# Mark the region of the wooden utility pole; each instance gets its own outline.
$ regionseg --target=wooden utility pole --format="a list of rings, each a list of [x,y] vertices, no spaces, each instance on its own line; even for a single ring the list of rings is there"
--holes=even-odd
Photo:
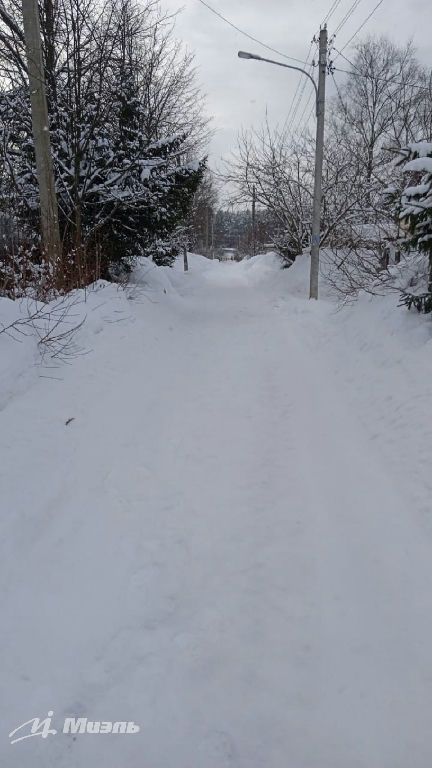
[[[42,247],[46,257],[50,264],[55,265],[61,253],[61,244],[59,228],[58,210],[50,140],[45,78],[42,55],[39,15],[37,0],[22,0],[22,7],[30,92],[31,102],[32,126],[39,190]]]
[[[325,96],[325,90],[327,67],[327,30],[325,26],[320,32],[319,43],[319,74],[318,78],[316,143],[315,162],[314,194],[313,201],[311,254],[310,281],[310,299],[318,299],[319,261],[320,236],[321,232],[321,210],[322,188],[322,175],[324,140]]]

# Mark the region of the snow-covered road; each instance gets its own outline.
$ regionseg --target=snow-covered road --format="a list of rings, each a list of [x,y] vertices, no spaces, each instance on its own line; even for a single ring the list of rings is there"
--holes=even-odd
[[[195,258],[189,274],[166,278],[166,294],[158,283],[137,290],[129,302],[111,286],[90,298],[86,338],[93,351],[52,374],[62,381],[34,377],[1,411],[2,468],[1,607],[2,686],[0,760],[3,768],[291,768],[430,768],[432,761],[432,532],[429,503],[432,436],[423,411],[432,405],[430,328],[405,316],[406,337],[384,339],[382,349],[365,305],[363,331],[325,301],[312,305],[295,294],[303,288],[301,266],[287,296],[288,276],[263,263],[212,265]],[[92,721],[135,721],[142,729],[131,735],[60,734],[9,744],[8,732],[31,717],[45,717],[53,709],[52,726],[60,731],[65,717],[86,717]],[[418,381],[403,358],[404,346],[425,359],[425,385]],[[396,417],[405,400],[407,420]],[[403,446],[409,446],[412,465],[407,465]]]

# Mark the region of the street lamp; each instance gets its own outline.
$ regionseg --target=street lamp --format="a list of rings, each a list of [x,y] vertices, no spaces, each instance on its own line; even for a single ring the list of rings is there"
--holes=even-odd
[[[322,183],[322,176],[324,133],[325,93],[325,83],[327,63],[327,28],[320,29],[319,48],[319,68],[318,87],[310,74],[301,68],[265,58],[255,54],[243,51],[238,51],[238,57],[244,59],[251,59],[268,63],[298,71],[305,75],[312,83],[315,89],[317,126],[316,131],[315,162],[314,190],[313,201],[310,279],[310,289],[309,298],[318,299],[319,254],[320,238]]]
[[[314,86],[316,98],[316,107],[318,103],[318,89],[316,84],[314,80],[310,74],[301,68],[265,58],[258,55],[243,51],[238,51],[238,57],[244,59],[251,59],[273,64],[279,66],[296,70],[302,73],[307,76]]]

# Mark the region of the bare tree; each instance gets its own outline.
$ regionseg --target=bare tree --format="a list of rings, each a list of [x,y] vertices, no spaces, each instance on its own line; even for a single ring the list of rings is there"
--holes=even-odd
[[[395,182],[395,149],[415,140],[429,139],[432,121],[430,74],[418,64],[412,44],[399,48],[384,38],[368,38],[356,47],[350,74],[342,85],[337,84],[337,95],[329,111],[324,158],[321,246],[331,246],[335,253],[334,265],[349,278],[350,286],[360,286],[362,270],[369,276],[382,272],[385,246],[398,237],[397,210],[388,204],[387,188]],[[232,190],[231,198],[237,205],[250,201],[255,186],[258,201],[275,221],[275,241],[285,255],[292,259],[308,245],[311,214],[313,170],[313,139],[307,132],[295,137],[271,127],[267,118],[261,128],[241,132],[235,154],[226,160],[221,176]],[[354,259],[355,269],[350,269]]]
[[[291,261],[309,245],[310,239],[313,193],[314,153],[314,140],[310,134],[306,133],[296,139],[291,138],[284,132],[271,128],[267,119],[260,129],[240,133],[236,154],[226,161],[222,175],[224,180],[233,190],[231,197],[236,204],[243,204],[251,200],[254,187],[258,202],[273,223],[273,241],[283,255]],[[323,180],[322,244],[338,242],[340,231],[352,212],[359,195],[359,167],[355,168],[350,154],[342,151],[336,142],[329,137],[325,149]]]
[[[330,141],[337,149],[334,159],[336,166],[345,157],[348,175],[356,180],[352,207],[335,230],[336,236],[333,240],[334,255],[329,272],[330,280],[347,295],[354,294],[361,288],[377,291],[391,282],[387,268],[391,262],[390,253],[398,253],[400,234],[397,192],[402,183],[402,172],[395,167],[398,149],[417,140],[429,138],[431,105],[430,76],[417,62],[412,43],[400,48],[385,38],[370,37],[356,46],[350,73],[342,87],[337,87],[337,93],[328,130]]]
[[[313,170],[313,148],[308,137],[299,142],[289,141],[285,133],[271,127],[267,119],[261,128],[241,131],[238,138],[237,150],[225,161],[221,176],[230,189],[230,203],[237,205],[251,204],[255,188],[256,202],[270,213],[274,223],[274,239],[283,254],[289,259],[293,259],[304,247],[311,217]]]
[[[141,75],[139,80],[140,96],[146,112],[145,132],[149,141],[158,140],[164,135],[172,135],[180,132],[185,134],[188,151],[194,155],[205,152],[207,148],[211,133],[209,125],[210,121],[205,115],[204,105],[205,97],[197,82],[197,75],[194,62],[194,54],[185,50],[182,44],[175,37],[174,18],[161,12],[158,5],[155,15],[154,23],[142,49],[144,60],[140,69]]]
[[[219,196],[215,176],[211,170],[207,169],[195,195],[188,221],[189,235],[189,244],[193,249],[210,257],[214,255],[214,221],[218,205]]]

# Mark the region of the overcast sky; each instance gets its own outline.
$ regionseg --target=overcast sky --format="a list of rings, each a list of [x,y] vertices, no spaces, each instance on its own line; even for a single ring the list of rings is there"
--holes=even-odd
[[[182,8],[176,23],[176,36],[195,52],[199,78],[207,97],[208,111],[213,117],[214,136],[211,146],[211,165],[217,165],[220,157],[225,156],[234,148],[239,128],[262,123],[266,108],[273,123],[284,123],[299,81],[303,76],[292,71],[257,62],[237,59],[237,50],[242,49],[272,58],[276,56],[237,32],[213,14],[197,0],[162,0],[163,7],[170,11]],[[236,25],[268,45],[288,55],[305,60],[311,40],[332,5],[334,0],[208,0],[209,4]],[[386,34],[396,43],[404,44],[412,37],[421,61],[430,67],[432,63],[431,48],[432,0],[384,0],[356,39],[360,39],[369,33]],[[341,49],[375,6],[379,0],[360,0],[359,4],[338,34],[334,44]],[[328,24],[330,36],[355,0],[341,0]],[[295,128],[309,97],[312,86],[306,79],[305,91],[294,124]],[[329,96],[335,91],[330,77],[328,81]],[[347,67],[347,63],[340,58],[336,66]],[[340,83],[345,75],[334,73]],[[310,106],[305,113],[302,124],[310,111]],[[343,51],[350,58],[350,49]]]

